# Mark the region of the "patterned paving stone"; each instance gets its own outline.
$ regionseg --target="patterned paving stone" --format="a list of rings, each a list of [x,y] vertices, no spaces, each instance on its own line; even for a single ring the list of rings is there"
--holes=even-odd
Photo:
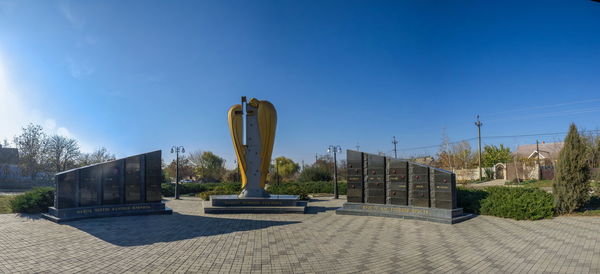
[[[226,215],[206,215],[202,213],[200,200],[187,198],[179,201],[168,200],[167,205],[175,210],[173,215],[137,216],[82,220],[61,224],[52,223],[36,216],[0,215],[0,272],[7,273],[195,273],[348,273],[367,272],[371,273],[444,272],[456,273],[507,272],[538,273],[600,273],[600,218],[586,217],[563,217],[535,222],[510,220],[492,217],[480,216],[459,224],[449,225],[409,220],[375,217],[336,215],[333,210],[344,201],[324,199],[310,203],[309,214],[256,215],[252,214]]]

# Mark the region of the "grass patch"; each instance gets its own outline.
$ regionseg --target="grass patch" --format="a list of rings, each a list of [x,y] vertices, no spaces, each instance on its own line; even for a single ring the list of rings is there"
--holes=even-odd
[[[3,195],[1,196],[0,197],[0,214],[5,214],[12,213],[12,212],[10,205],[10,201],[15,197],[11,195]]]
[[[588,202],[582,208],[571,214],[569,215],[582,216],[600,216],[600,196],[592,196]]]
[[[525,184],[526,186],[531,187],[541,188],[542,187],[552,187],[553,183],[553,180],[536,180],[527,184]]]
[[[477,180],[467,180],[457,181],[457,184],[464,185],[474,184],[478,184],[490,181],[492,181],[492,179],[489,179],[485,177],[481,179],[483,180],[475,179]]]
[[[517,181],[509,181],[504,184],[507,185],[514,185],[531,187],[535,188],[548,187],[552,187],[553,183],[553,180],[539,180],[531,179],[533,180]]]

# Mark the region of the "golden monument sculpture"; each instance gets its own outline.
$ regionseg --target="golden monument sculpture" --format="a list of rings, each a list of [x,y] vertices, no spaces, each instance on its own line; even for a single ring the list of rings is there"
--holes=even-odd
[[[241,104],[232,105],[228,112],[228,123],[240,171],[242,192],[238,195],[211,195],[209,202],[203,202],[204,213],[304,213],[307,205],[307,201],[303,201],[296,195],[270,195],[265,189],[267,177],[269,170],[274,143],[277,120],[277,114],[273,104],[267,101],[253,98],[248,101],[244,95]]]
[[[230,132],[238,162],[241,176],[243,190],[239,197],[268,197],[269,195],[264,189],[267,176],[269,169],[274,143],[277,120],[277,114],[275,108],[270,102],[258,100],[253,98],[247,103],[245,97],[242,97],[242,104],[238,104],[231,107],[228,112],[228,120]],[[244,115],[245,117],[245,137],[244,134]]]

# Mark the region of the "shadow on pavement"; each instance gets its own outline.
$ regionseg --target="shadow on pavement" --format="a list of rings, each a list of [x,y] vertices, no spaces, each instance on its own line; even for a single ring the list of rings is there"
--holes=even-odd
[[[308,214],[316,214],[333,210],[339,209],[341,207],[333,207],[315,206],[309,206],[308,208],[307,206],[305,213]]]
[[[134,246],[147,245],[162,242],[169,242],[206,236],[210,236],[230,233],[240,231],[248,231],[262,229],[274,226],[278,226],[299,223],[296,221],[279,221],[221,218],[202,216],[180,214],[175,212],[171,215],[133,216],[90,219],[66,222],[64,225],[71,226],[109,243],[120,246]]]

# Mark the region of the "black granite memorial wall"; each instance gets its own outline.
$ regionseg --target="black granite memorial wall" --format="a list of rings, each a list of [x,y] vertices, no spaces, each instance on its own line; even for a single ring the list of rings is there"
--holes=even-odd
[[[406,161],[394,159],[387,159],[387,185],[386,202],[387,204],[404,205],[408,205],[408,162]]]
[[[432,207],[439,208],[452,209],[457,207],[456,190],[456,183],[455,174],[451,173],[451,172],[435,168],[430,168],[431,204]]]
[[[56,190],[54,207],[51,207],[45,217],[54,221],[58,221],[93,217],[144,214],[172,213],[170,209],[164,207],[161,201],[161,151],[152,152],[112,161],[79,168],[59,173],[55,177]]]
[[[473,214],[464,214],[461,208],[457,208],[456,181],[455,173],[412,162],[371,154],[348,150],[347,155],[348,186],[347,195],[348,202],[341,208],[335,211],[339,214],[378,216],[425,220],[453,224],[471,218]]]
[[[414,163],[410,162],[409,165],[409,205],[413,206],[426,207],[430,207],[429,178],[429,167]]]
[[[347,179],[348,183],[347,190],[347,200],[350,202],[362,203],[363,201],[364,182],[363,165],[363,153],[357,151],[347,150]]]
[[[385,176],[386,178],[385,157],[377,155],[370,154],[366,154],[365,161],[365,167],[366,172],[365,175],[365,202],[368,203],[385,204]]]

